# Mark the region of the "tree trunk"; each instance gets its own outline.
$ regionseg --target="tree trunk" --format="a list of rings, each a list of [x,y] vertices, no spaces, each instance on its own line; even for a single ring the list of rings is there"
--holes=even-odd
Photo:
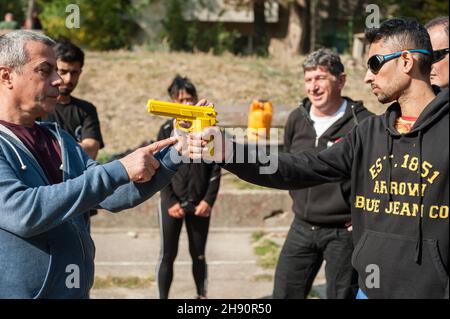
[[[28,0],[28,4],[25,23],[25,28],[28,29],[34,29],[35,27],[33,24],[33,13],[35,10],[36,5],[36,1],[34,0]]]
[[[310,17],[309,21],[310,25],[310,44],[308,52],[309,51],[314,51],[316,47],[317,31],[318,23],[317,0],[310,0],[309,3],[309,9]]]
[[[254,20],[254,34],[255,38],[254,45],[255,50],[258,55],[263,55],[267,54],[267,34],[265,14],[265,0],[256,0],[253,2]]]
[[[312,48],[310,44],[311,39],[313,35],[311,31],[312,29],[311,21],[312,17],[311,6],[311,0],[307,0],[301,1],[297,0],[297,9],[303,32],[302,33],[302,37],[300,41],[300,54],[306,54],[311,52]]]
[[[275,40],[272,46],[271,53],[275,51],[281,51],[283,55],[292,56],[300,53],[304,54],[309,52],[311,35],[311,31],[310,20],[311,16],[310,7],[310,0],[296,0],[296,1],[288,3],[284,6],[280,5],[280,24],[283,25],[282,40]]]

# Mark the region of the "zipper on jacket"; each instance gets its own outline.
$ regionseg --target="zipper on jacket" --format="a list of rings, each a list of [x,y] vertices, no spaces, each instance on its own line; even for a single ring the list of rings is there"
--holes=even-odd
[[[319,144],[320,137],[318,136],[314,126],[314,123],[309,114],[305,108],[303,102],[299,104],[299,107],[300,111],[310,126],[315,135],[315,148],[318,148]],[[308,188],[305,208],[304,211],[303,217],[306,221],[308,218],[308,210],[310,201],[309,200],[311,192],[311,188]]]
[[[83,243],[83,241],[80,235],[78,228],[72,220],[70,222],[73,227],[74,228],[76,233],[81,247],[82,253],[82,258],[83,266],[85,271],[83,272],[85,273],[87,272],[86,261],[86,256],[85,247]],[[82,282],[82,288],[80,285],[80,290],[84,290],[83,292],[83,296],[88,294],[87,287],[86,276],[88,275],[83,275],[80,270],[80,277],[81,275],[83,277]]]
[[[83,242],[82,237],[79,230],[77,226],[72,219],[70,223],[75,230],[77,236],[81,247],[82,255],[82,261],[83,265],[86,275],[83,275],[80,270],[80,276],[83,276],[82,283],[82,288],[80,285],[80,290],[84,290],[82,295],[85,296],[89,294],[87,283],[87,276],[86,253],[85,246]],[[60,134],[59,129],[57,124],[55,124],[56,134],[53,134],[56,138],[60,146],[61,152],[61,161],[62,179],[64,183],[66,180],[66,175],[64,170],[65,166],[65,150],[63,142]]]

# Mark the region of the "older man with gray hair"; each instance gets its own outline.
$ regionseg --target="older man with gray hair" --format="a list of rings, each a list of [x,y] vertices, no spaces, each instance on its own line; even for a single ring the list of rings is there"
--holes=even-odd
[[[88,298],[94,275],[94,246],[83,214],[96,207],[118,211],[138,205],[166,186],[177,169],[170,156],[176,150],[172,147],[164,148],[175,142],[174,138],[167,139],[137,150],[123,158],[101,166],[92,160],[88,156],[71,136],[54,123],[40,123],[35,120],[54,109],[61,80],[56,71],[56,58],[52,49],[54,40],[35,32],[21,30],[8,33],[0,37],[0,260],[0,298]]]
[[[430,76],[432,84],[440,87],[441,88],[445,88],[449,86],[449,16],[442,16],[434,19],[427,23],[425,26],[429,34],[433,50],[433,63]]]
[[[357,276],[351,264],[351,257],[353,250],[351,227],[350,208],[348,202],[350,183],[331,183],[305,189],[289,191],[293,201],[294,219],[281,252],[275,274],[273,298],[306,298],[311,289],[313,281],[324,260],[326,261],[327,298],[354,298],[357,290]],[[286,151],[295,154],[305,150],[316,153],[338,142],[356,125],[371,113],[365,109],[362,103],[340,95],[347,79],[343,65],[338,54],[328,49],[320,49],[308,55],[303,64],[305,89],[307,96],[290,115],[286,123],[284,140]]]

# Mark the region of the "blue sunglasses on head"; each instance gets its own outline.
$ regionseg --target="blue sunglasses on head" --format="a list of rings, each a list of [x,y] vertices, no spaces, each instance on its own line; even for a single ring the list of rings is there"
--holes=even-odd
[[[377,54],[370,57],[367,63],[367,65],[370,70],[373,74],[377,74],[384,64],[389,61],[399,57],[401,56],[402,52],[407,51],[413,53],[420,53],[428,55],[432,54],[428,50],[420,49],[413,49],[411,50],[405,50],[385,55],[381,55]]]

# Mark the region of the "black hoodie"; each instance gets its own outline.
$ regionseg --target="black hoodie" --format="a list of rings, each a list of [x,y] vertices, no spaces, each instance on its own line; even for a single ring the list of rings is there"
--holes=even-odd
[[[308,153],[294,154],[283,153],[271,156],[271,165],[279,164],[275,174],[263,175],[259,173],[263,163],[229,164],[223,166],[245,180],[265,186],[286,189],[304,188],[327,182],[334,182],[351,179],[351,193],[353,232],[355,244],[352,263],[359,274],[359,286],[369,298],[448,298],[449,230],[449,118],[448,89],[445,89],[425,108],[408,134],[399,134],[394,127],[395,120],[400,114],[400,107],[396,102],[389,107],[385,114],[367,118],[348,134],[344,140],[321,152],[316,156]],[[262,155],[249,150],[249,160]]]
[[[285,151],[295,154],[307,150],[316,154],[320,151],[325,149],[340,141],[352,128],[364,119],[372,114],[363,106],[361,101],[354,101],[349,98],[344,97],[347,102],[347,106],[344,115],[334,123],[318,138],[314,127],[314,123],[310,117],[311,103],[308,98],[304,99],[298,108],[292,111],[288,118],[285,128],[284,141]],[[350,193],[350,182],[346,181],[341,183],[328,183],[310,188],[298,190],[291,190],[290,194],[293,200],[293,211],[296,216],[296,220],[302,221],[314,225],[336,227],[345,227],[345,224],[351,220],[350,207],[348,201]]]

